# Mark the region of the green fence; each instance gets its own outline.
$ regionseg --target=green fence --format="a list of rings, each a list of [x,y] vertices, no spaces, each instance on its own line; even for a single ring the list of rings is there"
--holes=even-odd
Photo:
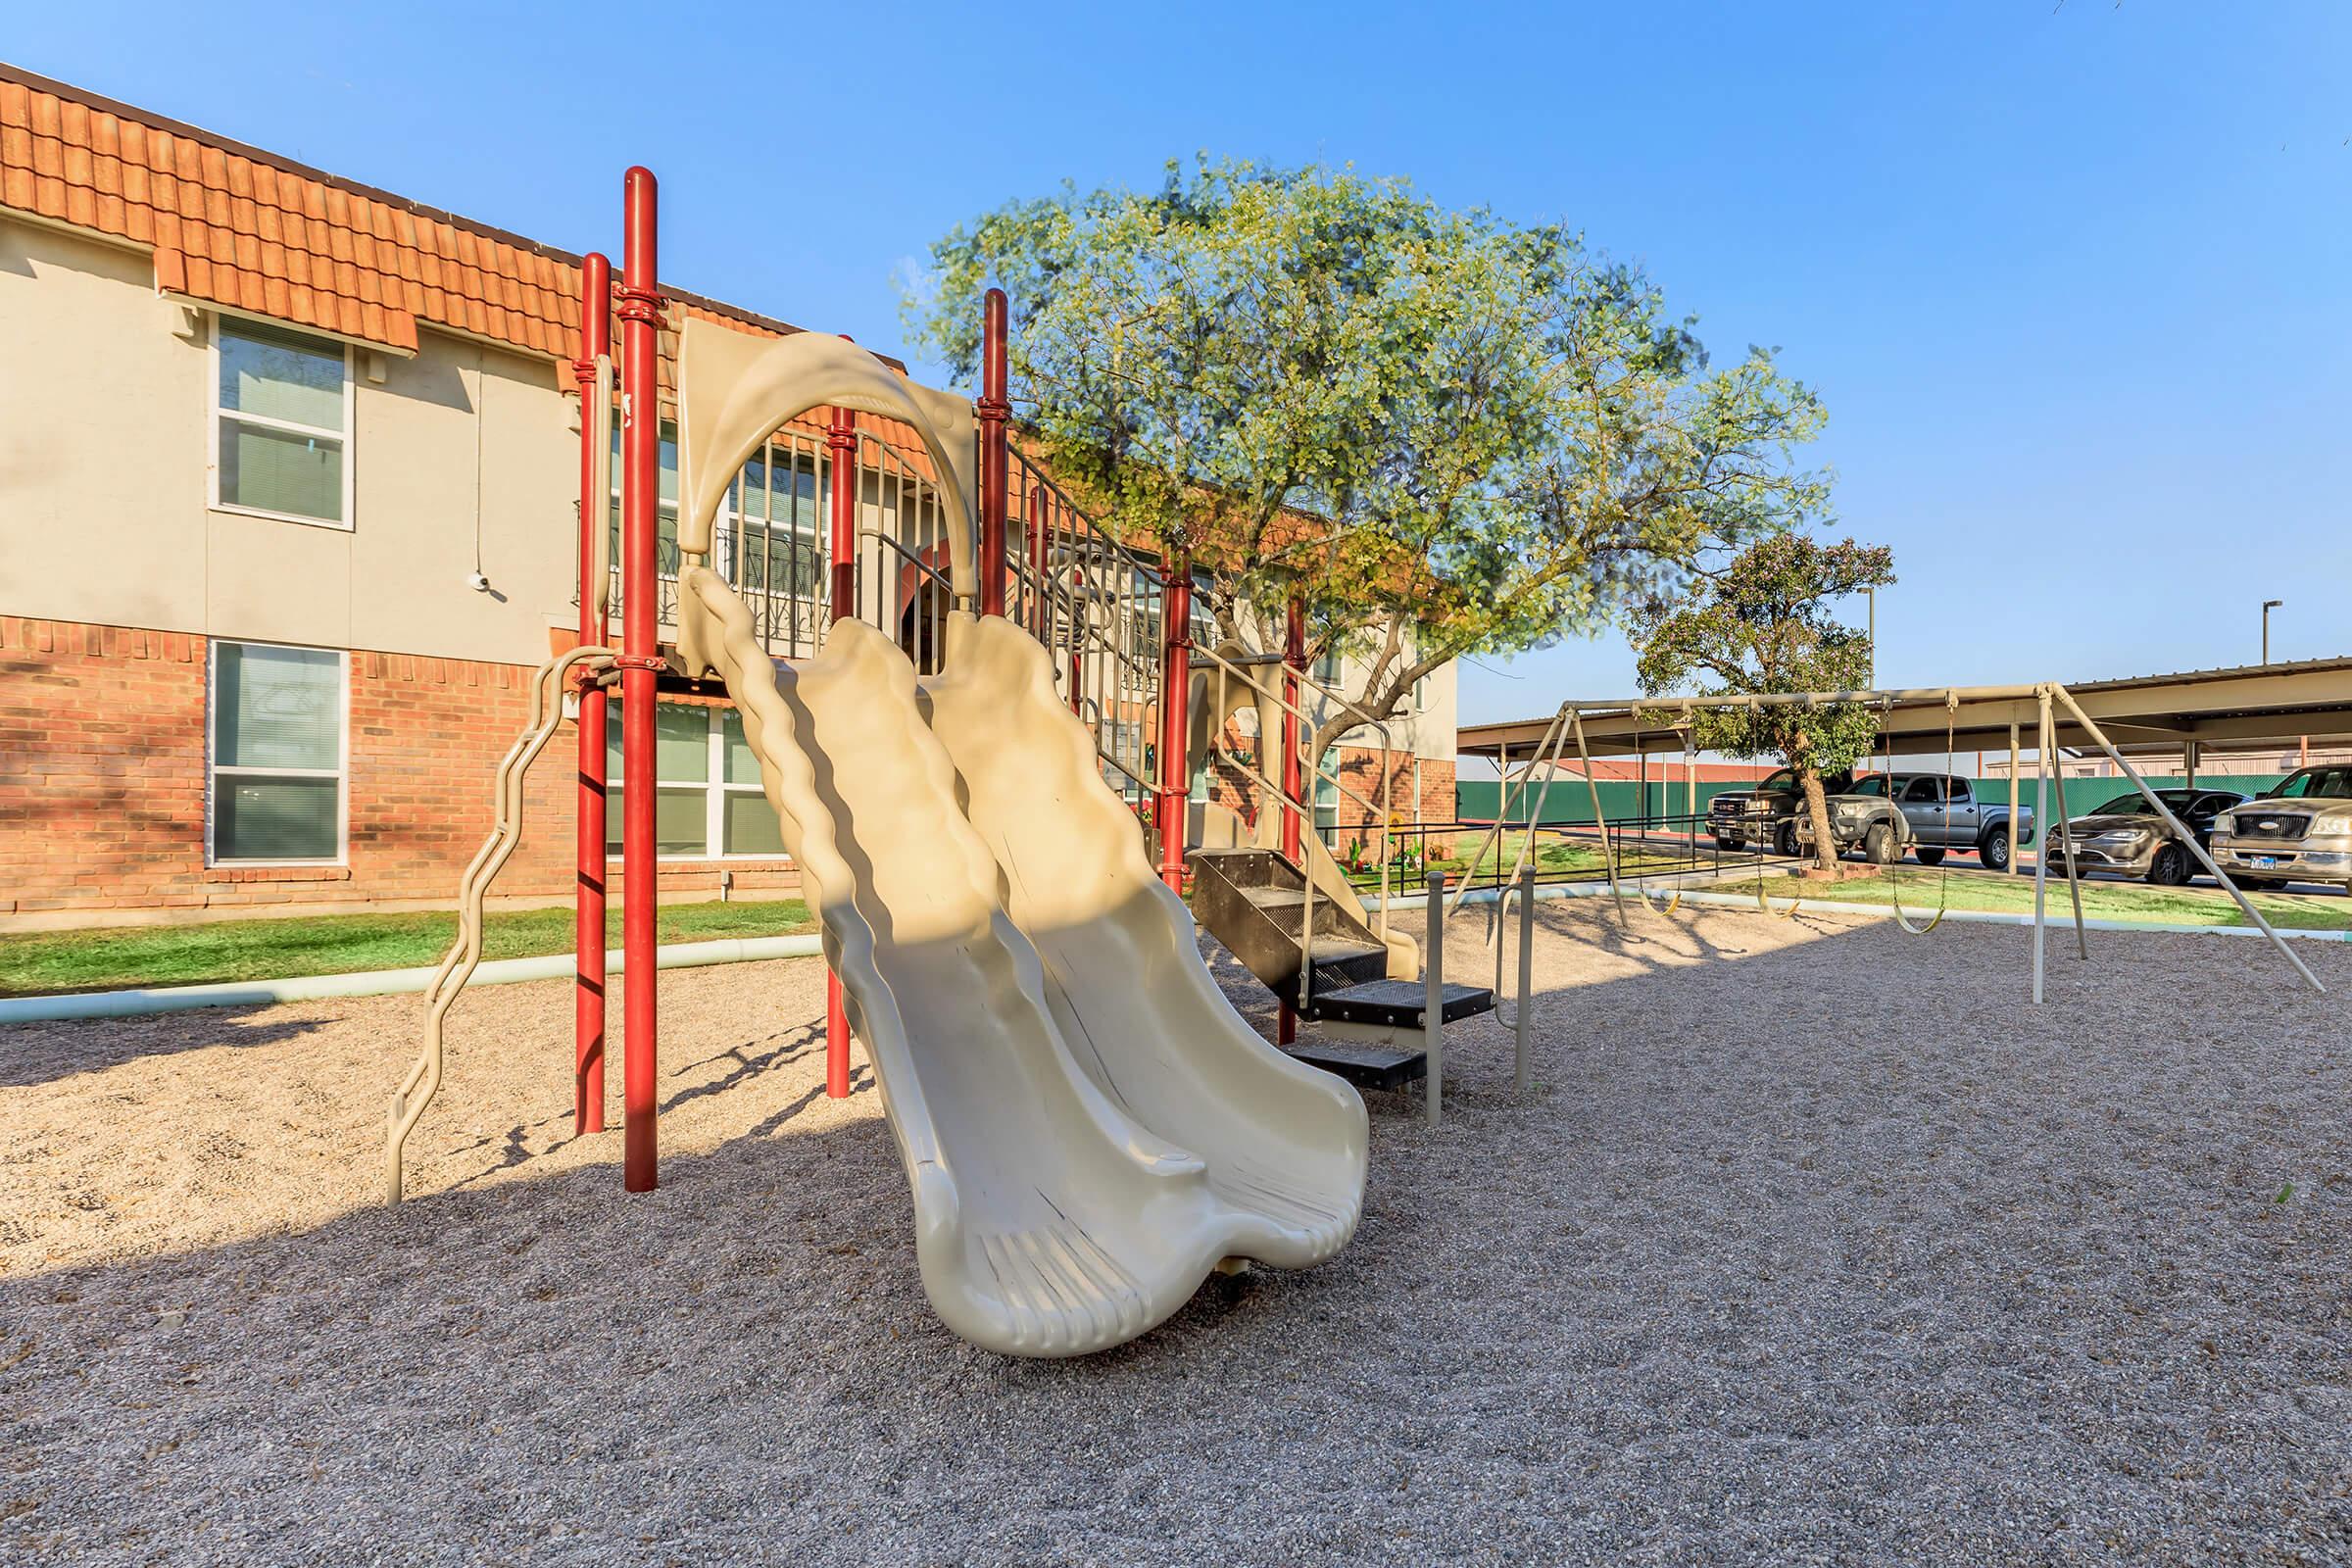
[[[1552,783],[1546,795],[1541,781],[1531,785],[1515,782],[1509,786],[1507,804],[1499,781],[1460,781],[1456,788],[1457,820],[1494,821],[1500,804],[1509,820],[1525,820],[1531,797],[1541,797],[1544,823],[1575,823],[1592,821],[1591,796],[1583,779],[1563,776]],[[1601,808],[1611,820],[1680,816],[1690,811],[1689,785],[1678,776],[1646,782],[1610,780],[1599,783]],[[2135,793],[2129,779],[2117,778],[2071,778],[2067,781],[2068,805],[2078,817],[2119,796]],[[2284,774],[2200,775],[2197,786],[2258,796],[2277,786]],[[2009,783],[2006,773],[1971,781],[1977,799],[2007,805]],[[1697,810],[1703,814],[1715,794],[1750,788],[1746,782],[1700,782],[1696,789]],[[2020,801],[2031,810],[2036,786],[2034,774],[2024,773],[2019,782]],[[2149,782],[2158,789],[2182,787],[2184,779],[2150,775]]]

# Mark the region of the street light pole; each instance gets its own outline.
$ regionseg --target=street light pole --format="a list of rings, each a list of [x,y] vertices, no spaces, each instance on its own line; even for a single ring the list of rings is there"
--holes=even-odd
[[[2282,607],[2284,602],[2280,599],[2271,599],[2264,602],[2262,606],[2262,663],[2267,666],[2271,662],[2269,627],[2270,613],[2272,610]]]
[[[1875,688],[1876,683],[1876,638],[1875,586],[1865,588],[1867,607],[1867,635],[1869,643],[1869,682]]]

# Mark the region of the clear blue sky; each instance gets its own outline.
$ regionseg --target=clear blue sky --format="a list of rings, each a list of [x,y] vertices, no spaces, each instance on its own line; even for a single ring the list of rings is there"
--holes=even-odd
[[[22,6],[0,44],[17,64],[572,250],[616,246],[620,170],[641,160],[663,178],[665,279],[880,348],[899,346],[894,273],[954,221],[1060,181],[1152,183],[1165,158],[1200,150],[1290,163],[1320,159],[1408,176],[1446,202],[1577,223],[1599,248],[1643,262],[1721,353],[1766,342],[1827,397],[1841,529],[1893,548],[1901,583],[1881,596],[1881,679],[1890,684],[2101,676],[2246,662],[2258,657],[2259,601],[2278,596],[2277,657],[2352,654],[2352,7],[2025,0],[2020,3],[1548,7],[1228,6],[1008,6],[992,31],[976,7],[674,5],[661,29],[607,6],[261,7]],[[1605,635],[1463,675],[1465,718],[1512,717],[1633,685],[1622,639]]]

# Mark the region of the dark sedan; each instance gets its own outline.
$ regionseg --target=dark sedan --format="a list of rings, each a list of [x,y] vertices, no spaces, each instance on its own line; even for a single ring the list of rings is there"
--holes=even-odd
[[[2137,790],[2115,797],[2087,814],[2070,819],[2067,825],[2079,871],[2102,870],[2141,878],[2159,886],[2181,886],[2201,869],[2191,852],[2181,845]],[[2230,791],[2174,788],[2154,791],[2202,847],[2209,847],[2216,814],[2244,804],[2248,797]],[[2053,871],[2062,871],[2063,856],[2055,836],[2044,846]]]

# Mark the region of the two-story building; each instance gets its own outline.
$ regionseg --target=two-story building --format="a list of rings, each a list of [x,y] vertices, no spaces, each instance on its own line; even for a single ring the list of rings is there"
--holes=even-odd
[[[65,85],[0,68],[0,929],[248,914],[263,905],[328,909],[445,906],[491,818],[491,772],[524,722],[529,671],[576,637],[579,257]],[[661,710],[659,827],[663,897],[779,894],[797,883],[732,709],[717,695],[682,694]],[[778,658],[812,652],[827,617],[823,521],[832,475],[819,418],[786,431],[743,472],[721,519],[720,564],[753,606]],[[558,902],[571,893],[568,733],[532,769],[527,808],[541,824],[500,880],[505,902]],[[883,429],[861,431],[857,463],[861,526],[880,542],[937,530],[920,466]],[[1446,669],[1393,759],[1451,814],[1452,673]],[[764,336],[795,328],[663,284],[672,310]]]

